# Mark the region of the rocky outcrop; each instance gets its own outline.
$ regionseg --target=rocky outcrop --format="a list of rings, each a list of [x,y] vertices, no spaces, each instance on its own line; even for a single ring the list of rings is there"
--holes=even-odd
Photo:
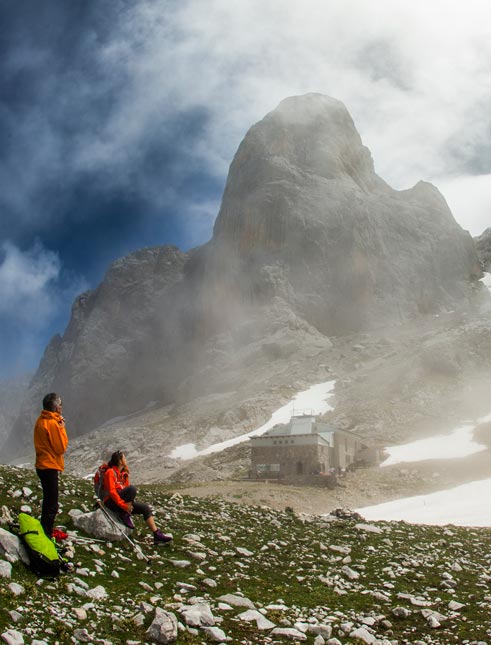
[[[32,374],[29,374],[15,378],[0,381],[0,448],[9,435],[20,411],[22,402],[28,389]]]
[[[100,286],[95,290],[84,293],[75,300],[69,324],[63,336],[55,336],[48,345],[5,450],[9,454],[30,445],[32,425],[40,409],[43,396],[50,391],[60,391],[64,400],[64,409],[70,411],[67,426],[71,437],[87,432],[101,421],[142,408],[150,401],[172,399],[179,378],[181,355],[175,355],[176,348],[182,344],[179,339],[180,331],[174,316],[176,298],[175,291],[183,277],[182,270],[187,256],[174,247],[157,247],[140,250],[113,263]]]
[[[69,414],[68,427],[72,436],[83,434],[105,421],[140,410],[153,400],[165,404],[216,392],[237,390],[243,382],[257,377],[252,368],[260,366],[271,374],[285,370],[285,362],[303,351],[303,357],[329,347],[328,336],[344,334],[443,310],[469,307],[482,272],[471,236],[456,223],[442,195],[430,184],[421,182],[406,192],[393,190],[376,174],[369,150],[364,146],[345,106],[337,100],[317,94],[288,98],[247,133],[233,160],[211,242],[186,255],[173,247],[146,248],[114,263],[99,288],[80,296],[74,304],[71,321],[63,337],[55,337],[48,346],[8,445],[11,454],[30,442],[30,432],[44,392],[61,390]]]
[[[461,305],[470,297],[470,283],[482,275],[471,237],[455,221],[442,195],[432,184],[420,182],[410,190],[395,191],[376,175],[370,153],[362,143],[348,112],[342,103],[325,96],[311,94],[287,99],[248,132],[232,163],[212,241],[203,255],[201,272],[207,279],[207,305],[227,298],[230,313],[230,293],[236,293],[237,307],[246,302],[267,302],[274,294],[283,297],[297,313],[324,333],[338,334]]]
[[[482,264],[485,271],[491,272],[491,228],[487,228],[481,235],[475,238],[476,247],[479,258]]]

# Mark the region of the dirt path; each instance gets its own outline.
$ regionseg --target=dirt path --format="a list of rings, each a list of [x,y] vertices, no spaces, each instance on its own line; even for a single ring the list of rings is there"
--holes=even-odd
[[[234,503],[253,505],[264,505],[281,511],[290,506],[296,513],[323,514],[337,508],[349,508],[353,510],[359,508],[414,495],[422,495],[448,489],[460,484],[491,477],[491,451],[486,451],[463,459],[441,460],[431,460],[414,464],[404,464],[383,468],[370,468],[358,470],[339,480],[339,486],[333,490],[310,487],[288,486],[268,481],[263,482],[235,481],[215,481],[196,484],[174,485],[172,489],[196,497],[217,496]]]

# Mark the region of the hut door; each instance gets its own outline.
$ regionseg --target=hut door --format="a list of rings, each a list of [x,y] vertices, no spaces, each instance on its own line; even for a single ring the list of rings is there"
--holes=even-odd
[[[303,463],[299,461],[296,465],[296,471],[297,475],[303,475]]]

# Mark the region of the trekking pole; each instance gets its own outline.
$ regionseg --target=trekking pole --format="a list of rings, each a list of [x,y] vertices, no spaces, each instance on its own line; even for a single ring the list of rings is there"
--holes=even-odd
[[[107,543],[107,540],[93,538],[91,537],[85,537],[74,534],[68,530],[67,534],[68,536],[67,540],[75,542],[98,543]]]
[[[101,509],[104,514],[110,521],[120,532],[125,539],[130,543],[133,548],[146,562],[149,567],[151,563],[150,558],[146,556],[140,546],[133,541],[125,532],[116,520],[111,516],[101,500],[97,500],[96,505]]]

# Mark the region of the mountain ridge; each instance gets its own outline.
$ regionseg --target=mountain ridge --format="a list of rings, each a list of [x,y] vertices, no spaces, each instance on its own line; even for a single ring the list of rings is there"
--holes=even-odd
[[[316,94],[286,99],[247,133],[232,162],[212,240],[186,254],[171,246],[138,251],[113,263],[100,287],[77,298],[65,335],[53,338],[34,378],[5,451],[13,455],[29,445],[32,424],[44,391],[60,390],[67,405],[73,436],[83,435],[109,419],[139,410],[151,401],[174,405],[208,394],[240,389],[246,380],[266,381],[284,372],[289,362],[297,361],[299,373],[320,372],[308,364],[316,354],[328,361],[333,338],[454,309],[467,310],[479,303],[481,268],[472,239],[455,221],[438,189],[422,181],[406,191],[395,191],[376,175],[370,152],[364,145],[345,106],[340,101]]]

